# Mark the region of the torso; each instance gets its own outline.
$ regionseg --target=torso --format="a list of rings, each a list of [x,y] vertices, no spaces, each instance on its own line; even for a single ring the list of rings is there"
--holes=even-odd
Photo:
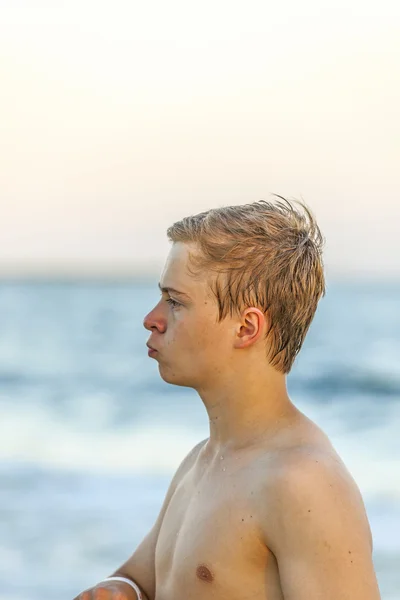
[[[179,483],[165,514],[159,535],[156,550],[156,600],[200,600],[204,599],[255,600],[282,600],[277,564],[274,555],[268,548],[261,533],[259,504],[269,463],[274,461],[261,449],[224,457],[216,456],[207,459],[201,449],[195,462]]]
[[[155,561],[156,575],[156,600],[283,600],[277,561],[265,538],[269,523],[274,524],[274,511],[269,503],[273,493],[276,476],[294,453],[329,455],[335,462],[340,460],[326,435],[310,420],[302,415],[279,433],[273,443],[259,438],[253,447],[221,456],[210,450],[209,440],[204,440],[196,449],[193,459],[177,485],[165,513],[157,540]]]

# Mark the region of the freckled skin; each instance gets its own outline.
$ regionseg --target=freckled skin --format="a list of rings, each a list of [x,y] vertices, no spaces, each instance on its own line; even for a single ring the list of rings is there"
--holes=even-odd
[[[262,531],[265,521],[265,507],[269,501],[269,478],[273,489],[274,476],[281,451],[286,452],[287,439],[284,435],[275,448],[271,448],[268,440],[261,440],[252,448],[222,457],[207,454],[207,439],[201,446],[187,471],[180,481],[167,509],[158,538],[155,558],[157,589],[155,600],[172,600],[186,598],[193,600],[219,600],[226,597],[232,600],[286,600],[283,594],[277,561],[272,551],[266,546]],[[324,447],[324,439],[312,427],[308,431],[307,443],[311,440],[320,451],[332,452],[329,446]],[[291,431],[291,444],[295,440],[297,449],[301,448],[304,438],[304,422]],[[332,556],[332,546],[324,539],[322,544]],[[353,570],[352,550],[345,550]],[[313,512],[305,506],[304,515]],[[273,524],[273,513],[269,516]]]
[[[262,478],[263,453],[259,451],[243,452],[233,456],[207,456],[206,443],[199,452],[194,462],[179,484],[166,512],[158,539],[156,551],[156,571],[157,591],[156,600],[172,600],[183,598],[194,600],[205,600],[227,598],[238,600],[250,597],[254,600],[283,600],[275,558],[262,543],[256,513]]]

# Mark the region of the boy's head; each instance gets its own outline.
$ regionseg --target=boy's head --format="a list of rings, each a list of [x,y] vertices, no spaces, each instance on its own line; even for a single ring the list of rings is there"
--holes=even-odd
[[[274,202],[260,201],[239,206],[222,207],[184,218],[171,226],[166,233],[173,244],[161,277],[160,287],[164,289],[160,303],[145,317],[144,326],[153,333],[148,343],[157,349],[160,373],[165,380],[180,385],[198,388],[229,369],[235,372],[240,365],[258,360],[284,374],[289,372],[301,347],[316,310],[318,302],[325,292],[322,256],[323,237],[310,210],[301,202],[290,202],[280,197]],[[171,288],[186,293],[185,297],[166,289]]]

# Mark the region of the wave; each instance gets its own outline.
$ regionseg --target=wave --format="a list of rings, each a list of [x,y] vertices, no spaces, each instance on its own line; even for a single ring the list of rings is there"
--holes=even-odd
[[[293,375],[289,375],[288,382],[291,389],[296,392],[309,392],[311,399],[316,399],[323,402],[325,398],[331,395],[338,396],[342,395],[358,399],[358,395],[373,396],[379,396],[389,399],[400,399],[400,377],[395,373],[384,373],[377,371],[364,371],[360,369],[331,369],[327,372],[320,373],[316,370],[312,373],[307,373],[296,371]],[[0,385],[2,389],[10,387],[46,385],[51,384],[60,388],[66,385],[82,385],[95,383],[98,388],[106,388],[112,385],[142,393],[150,394],[160,392],[171,394],[179,393],[179,388],[164,383],[152,373],[142,373],[142,379],[135,373],[135,378],[129,377],[124,373],[84,372],[69,371],[64,373],[56,372],[30,372],[25,369],[0,370]]]
[[[300,374],[289,380],[291,389],[295,391],[308,392],[315,398],[322,402],[331,396],[335,396],[335,400],[342,395],[347,401],[352,398],[358,401],[360,395],[377,397],[380,396],[386,399],[400,399],[400,380],[397,375],[384,373],[358,370],[339,370],[339,369],[320,374],[315,373],[311,376],[301,376]]]
[[[13,461],[23,463],[78,470],[121,471],[119,472],[133,471],[137,473],[171,473],[177,467],[184,456],[199,439],[195,432],[177,426],[159,425],[138,422],[115,428],[105,428],[87,418],[85,422],[80,420],[64,419],[48,413],[45,407],[30,408],[3,410],[0,425],[0,437],[2,441],[0,449],[0,458],[2,462]]]
[[[2,407],[2,418],[0,422],[0,463],[27,464],[79,472],[108,472],[171,475],[191,448],[199,441],[208,436],[208,422],[206,416],[202,421],[190,410],[191,419],[180,419],[180,406],[175,407],[168,420],[167,412],[154,417],[149,413],[117,425],[111,424],[107,414],[108,398],[102,405],[101,398],[94,398],[81,415],[67,416],[49,411],[48,406],[33,404],[22,407],[12,406]],[[377,495],[390,501],[400,502],[400,457],[397,433],[400,416],[400,406],[394,406],[385,423],[379,423],[373,428],[347,430],[343,425],[344,417],[336,408],[312,404],[301,406],[326,432],[363,491],[369,498]]]

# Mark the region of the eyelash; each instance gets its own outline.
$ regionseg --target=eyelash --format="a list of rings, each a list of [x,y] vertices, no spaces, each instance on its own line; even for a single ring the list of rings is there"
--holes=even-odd
[[[167,301],[165,302],[169,303],[172,308],[175,308],[181,305],[176,301],[171,298],[169,298],[165,300]]]

